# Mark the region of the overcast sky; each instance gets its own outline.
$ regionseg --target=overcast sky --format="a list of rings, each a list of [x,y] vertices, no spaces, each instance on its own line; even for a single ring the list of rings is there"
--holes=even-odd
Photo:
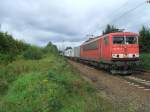
[[[17,39],[26,41],[26,42],[42,46],[46,45],[50,41],[56,44],[59,48],[63,46],[70,46],[70,45],[74,46],[79,44],[83,41],[87,39],[86,35],[89,34],[100,35],[106,24],[110,23],[115,25],[121,28],[126,29],[126,31],[131,31],[138,32],[142,24],[147,26],[150,22],[150,4],[143,4],[144,0],[0,0],[0,22],[2,31],[6,31],[13,35]],[[136,7],[138,7],[136,10],[126,13],[127,11]],[[125,12],[126,14],[122,16]]]

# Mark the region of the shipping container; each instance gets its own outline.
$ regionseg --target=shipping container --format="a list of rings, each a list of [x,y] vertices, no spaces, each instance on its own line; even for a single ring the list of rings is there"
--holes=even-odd
[[[80,46],[76,47],[73,48],[72,56],[75,57],[80,57]]]
[[[68,49],[64,51],[64,56],[68,57],[72,57],[72,55],[73,49]]]

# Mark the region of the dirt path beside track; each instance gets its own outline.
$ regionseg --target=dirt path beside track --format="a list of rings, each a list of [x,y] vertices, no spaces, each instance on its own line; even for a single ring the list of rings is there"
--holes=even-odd
[[[78,63],[69,60],[68,62],[74,67],[77,72],[80,72],[81,77],[93,85],[103,94],[113,103],[116,110],[116,112],[150,112],[150,90],[144,90],[144,89],[140,87],[134,86],[133,85],[128,83],[127,81],[122,78],[115,76],[109,74],[101,70],[98,70],[83,64]]]

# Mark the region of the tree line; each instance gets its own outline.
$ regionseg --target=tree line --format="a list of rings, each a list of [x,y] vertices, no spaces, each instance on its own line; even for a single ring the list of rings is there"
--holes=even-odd
[[[54,54],[58,53],[58,49],[57,49],[56,45],[54,45],[50,42],[44,47],[42,47],[34,46],[19,40],[12,38],[14,37],[6,32],[0,32],[0,63],[8,63],[16,59],[18,57],[16,56],[22,55],[24,58],[29,59],[38,59],[42,58],[43,55],[48,53],[52,53]]]
[[[24,41],[15,40],[12,36],[7,33],[0,32],[0,53],[5,54],[12,54],[16,55],[27,49],[30,45],[23,42]]]
[[[19,40],[14,39],[12,35],[11,35],[6,32],[0,32],[0,63],[6,62],[10,62],[16,59],[17,56],[20,55],[24,56],[27,59],[38,59],[42,58],[42,55],[45,54],[49,53],[58,54],[58,50],[57,47],[50,42],[44,47],[40,47],[31,45]],[[147,27],[143,26],[139,31],[139,37],[140,51],[143,53],[150,53],[150,29]],[[123,32],[122,28],[121,30],[115,26],[113,25],[107,25],[107,26],[103,32],[103,34],[106,34],[114,32]]]

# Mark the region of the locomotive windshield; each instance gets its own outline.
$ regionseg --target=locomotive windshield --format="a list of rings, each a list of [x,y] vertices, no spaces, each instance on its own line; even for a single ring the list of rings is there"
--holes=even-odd
[[[116,37],[113,37],[113,44],[124,44],[125,42],[124,37],[118,37],[120,36]]]
[[[137,44],[137,38],[133,36],[128,36],[130,37],[126,37],[126,44]]]
[[[129,36],[125,37],[121,36],[115,36],[117,37],[113,37],[113,44],[137,44],[137,37],[133,36]]]

